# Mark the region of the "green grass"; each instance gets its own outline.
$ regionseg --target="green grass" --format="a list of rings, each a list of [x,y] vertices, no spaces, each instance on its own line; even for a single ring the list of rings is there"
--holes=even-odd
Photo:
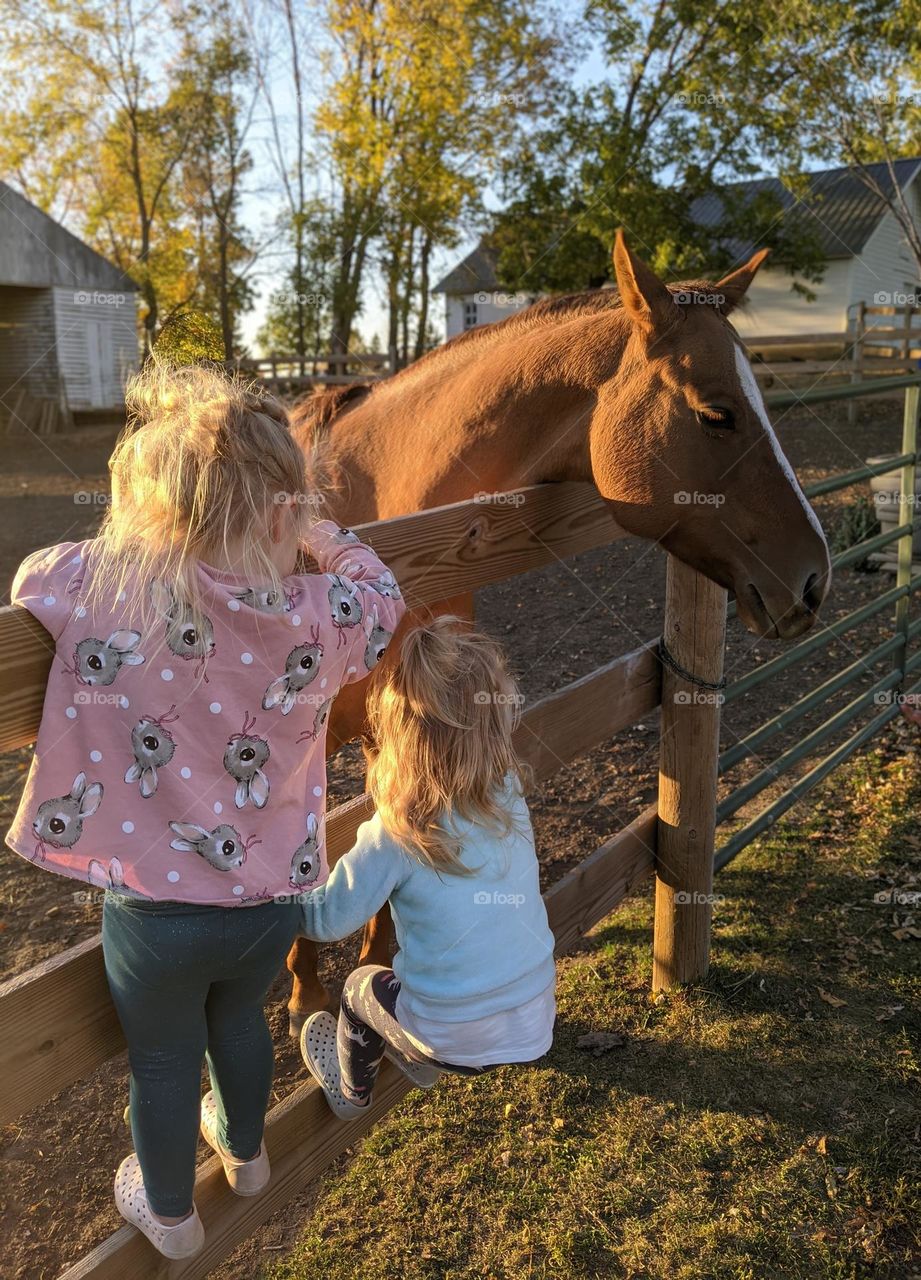
[[[920,864],[921,765],[915,756],[888,759],[879,750],[849,764],[808,803],[719,876],[711,973],[705,985],[656,1002],[649,998],[651,906],[648,896],[627,903],[559,967],[559,1019],[554,1049],[537,1067],[504,1069],[476,1081],[448,1078],[427,1096],[415,1091],[359,1147],[344,1175],[329,1183],[293,1252],[264,1274],[278,1280],[322,1276],[326,1280],[458,1280],[475,1277],[641,1277],[645,1280],[840,1280],[921,1277],[918,1228],[921,1121],[917,1093],[918,941],[900,930],[911,910],[874,903],[874,893],[911,886]],[[576,1048],[578,1036],[597,1029],[622,1032],[625,1045],[597,1058]]]

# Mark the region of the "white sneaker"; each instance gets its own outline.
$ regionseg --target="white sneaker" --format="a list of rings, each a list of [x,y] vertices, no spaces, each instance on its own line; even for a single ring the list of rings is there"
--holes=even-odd
[[[195,1206],[190,1217],[175,1226],[161,1224],[154,1216],[149,1206],[139,1163],[135,1153],[132,1153],[121,1162],[115,1178],[114,1193],[116,1206],[122,1217],[141,1231],[164,1257],[175,1260],[193,1257],[201,1251],[205,1242],[204,1229]]]
[[[415,1061],[404,1055],[391,1045],[387,1044],[384,1050],[384,1054],[416,1087],[427,1089],[432,1088],[443,1073],[439,1068]]]
[[[217,1136],[217,1108],[213,1093],[209,1091],[201,1101],[201,1132],[206,1142],[221,1158],[228,1183],[232,1191],[241,1196],[254,1196],[259,1194],[268,1186],[271,1176],[271,1170],[264,1140],[256,1157],[244,1161],[227,1152],[220,1146]]]
[[[370,1105],[370,1101],[364,1106],[355,1105],[344,1097],[341,1090],[341,1076],[337,1050],[337,1021],[329,1012],[319,1012],[309,1016],[302,1029],[300,1043],[303,1060],[316,1081],[322,1088],[328,1104],[335,1115],[341,1120],[355,1119],[365,1113]]]

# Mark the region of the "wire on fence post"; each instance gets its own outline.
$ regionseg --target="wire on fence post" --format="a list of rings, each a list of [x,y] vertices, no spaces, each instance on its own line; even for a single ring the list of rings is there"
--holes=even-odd
[[[716,790],[726,611],[726,591],[670,556],[668,560],[662,660],[662,700],[653,967],[653,990],[667,989],[705,977],[709,961],[716,812]]]
[[[899,523],[910,524],[912,529],[899,539],[896,587],[908,586],[911,581],[914,543],[916,499],[915,493],[919,408],[921,404],[921,388],[913,386],[905,389],[902,447],[902,454],[911,454],[911,460],[902,465],[899,492],[900,505]],[[907,594],[896,603],[895,630],[901,642],[895,654],[895,664],[902,673],[906,670],[910,617],[911,596]]]

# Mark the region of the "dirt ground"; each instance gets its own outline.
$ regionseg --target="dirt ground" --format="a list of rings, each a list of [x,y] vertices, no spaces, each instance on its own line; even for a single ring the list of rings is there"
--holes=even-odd
[[[5,1244],[4,1276],[49,1280],[120,1224],[111,1201],[111,1178],[130,1141],[121,1119],[126,1093],[126,1065],[122,1056],[0,1134],[0,1206]],[[661,630],[665,560],[661,552],[633,538],[478,593],[480,624],[504,642],[528,700],[532,701],[657,634]],[[88,429],[65,438],[4,441],[5,469],[0,481],[0,577],[6,591],[22,556],[37,546],[90,534],[103,514],[108,488],[106,462],[114,438],[110,430]],[[548,885],[654,800],[657,768],[657,715],[559,773],[534,795],[532,805],[544,883]],[[99,908],[74,902],[73,886],[4,850],[0,855],[0,973],[7,978],[99,931]],[[836,405],[776,414],[780,439],[804,483],[861,465],[867,456],[899,451],[901,409],[897,398],[864,404],[854,426]],[[883,614],[836,641],[803,665],[726,708],[723,729],[723,748],[890,635],[891,614]],[[276,1216],[212,1275],[224,1280],[255,1276],[292,1243],[310,1210],[310,1188]],[[286,1031],[287,977],[279,974],[268,1009],[279,1055],[274,1097],[281,1100],[303,1077],[303,1067]],[[837,576],[822,617],[826,624],[852,611],[892,584],[886,576],[845,571]],[[726,669],[730,681],[776,655],[781,646],[752,638],[735,622],[730,625]],[[24,750],[0,757],[0,804],[6,826],[14,813],[29,757]],[[361,768],[356,750],[348,748],[330,763],[330,803],[342,802],[361,787]],[[358,952],[353,940],[324,951],[324,978],[335,989]],[[867,487],[819,500],[817,510],[832,539],[848,503]],[[811,728],[857,695],[856,684],[804,723]],[[766,762],[753,759],[735,770],[721,786],[724,793]],[[769,760],[806,729],[800,723],[790,738],[781,735],[770,745]],[[751,816],[766,803],[763,795],[741,817]]]

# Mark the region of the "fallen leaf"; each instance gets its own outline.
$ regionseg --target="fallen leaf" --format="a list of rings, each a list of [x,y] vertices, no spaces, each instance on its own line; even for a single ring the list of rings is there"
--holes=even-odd
[[[820,988],[817,988],[818,994],[823,1001],[833,1007],[837,1008],[846,1006],[847,1002]]]

